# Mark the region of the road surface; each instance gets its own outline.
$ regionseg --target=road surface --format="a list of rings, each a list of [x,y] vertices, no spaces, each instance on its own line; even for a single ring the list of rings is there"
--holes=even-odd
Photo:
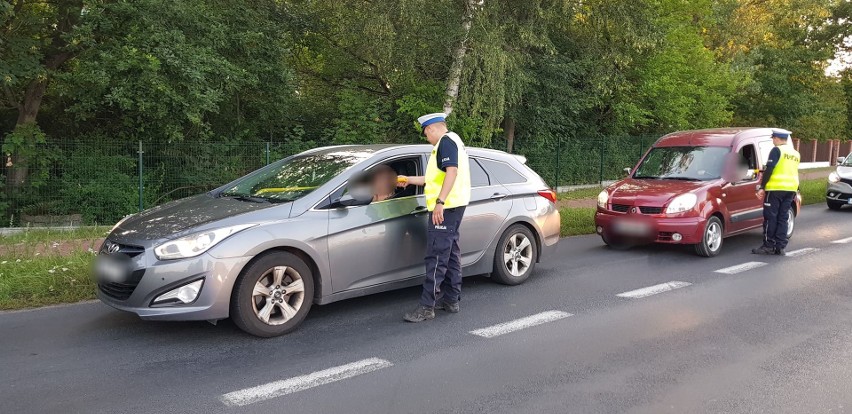
[[[497,285],[482,277],[466,278],[461,313],[452,316],[440,311],[435,321],[407,325],[400,317],[417,301],[418,289],[401,290],[314,308],[300,330],[288,336],[266,340],[246,336],[229,323],[149,323],[97,303],[0,314],[0,413],[230,413],[234,412],[361,413],[852,413],[852,211],[831,212],[819,205],[804,208],[789,249],[796,257],[757,257],[748,252],[761,241],[758,231],[726,240],[721,256],[710,259],[695,257],[689,248],[649,247],[623,251],[610,251],[593,235],[562,240],[559,257],[540,265],[528,283],[515,287]]]

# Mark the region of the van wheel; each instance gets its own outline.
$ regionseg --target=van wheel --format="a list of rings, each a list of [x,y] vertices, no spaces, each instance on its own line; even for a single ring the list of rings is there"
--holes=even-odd
[[[792,207],[789,211],[788,215],[787,230],[787,239],[791,238],[794,232],[796,215]]]
[[[695,245],[696,254],[706,257],[711,257],[715,256],[720,252],[723,242],[723,227],[718,217],[712,216],[707,222],[701,242]]]
[[[507,285],[519,285],[528,279],[534,268],[537,257],[537,245],[534,237],[530,230],[523,225],[516,224],[509,227],[503,234],[499,240],[495,254],[493,270],[490,277],[499,283]]]
[[[827,201],[827,205],[829,209],[834,210],[841,210],[842,206],[843,208],[844,203],[832,201]]]
[[[261,337],[273,337],[292,332],[304,319],[312,306],[314,289],[313,277],[309,266],[300,258],[290,252],[271,252],[261,256],[245,269],[237,281],[231,300],[231,317],[239,328],[250,334]]]

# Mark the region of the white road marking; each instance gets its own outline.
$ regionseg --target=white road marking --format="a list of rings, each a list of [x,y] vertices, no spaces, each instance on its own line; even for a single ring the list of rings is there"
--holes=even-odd
[[[486,338],[491,338],[523,329],[554,321],[572,316],[570,313],[559,311],[547,311],[515,320],[475,330],[469,332],[471,334]]]
[[[691,285],[691,283],[679,281],[673,281],[669,282],[643,288],[617,294],[616,296],[624,298],[634,298],[632,299],[642,298],[665,292],[680,288],[686,287]]]
[[[806,247],[808,248],[797,249],[799,250],[790,251],[786,252],[786,257],[793,257],[805,255],[820,250],[817,248]]]
[[[715,271],[716,273],[731,274],[735,274],[743,272],[768,265],[764,262],[748,262],[742,264],[721,269]]]
[[[224,394],[219,399],[225,404],[231,406],[243,406],[265,400],[290,394],[300,391],[364,374],[394,365],[390,361],[377,358],[369,358],[351,363],[284,380],[277,381]]]
[[[850,242],[852,242],[852,237],[848,237],[846,238],[832,241],[831,243],[838,244],[846,244]]]

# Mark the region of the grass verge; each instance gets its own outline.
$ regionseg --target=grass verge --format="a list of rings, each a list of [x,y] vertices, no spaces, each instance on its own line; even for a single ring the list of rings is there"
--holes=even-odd
[[[827,189],[827,179],[816,179],[812,180],[800,181],[800,191],[802,198],[802,204],[807,205],[811,204],[824,203]]]
[[[110,227],[102,226],[94,226],[92,227],[84,227],[71,230],[40,229],[26,230],[20,233],[6,236],[0,236],[0,245],[8,245],[49,243],[78,240],[91,240],[105,237],[110,229]]]
[[[576,207],[565,207],[560,209],[561,221],[561,229],[560,233],[562,237],[577,235],[591,234],[595,233],[594,216],[596,209],[594,208]]]
[[[35,256],[17,255],[13,257],[6,256],[0,257],[0,310],[19,309],[63,303],[70,303],[94,298],[96,286],[90,272],[93,254],[85,252],[76,252],[66,256],[57,256],[43,255]]]

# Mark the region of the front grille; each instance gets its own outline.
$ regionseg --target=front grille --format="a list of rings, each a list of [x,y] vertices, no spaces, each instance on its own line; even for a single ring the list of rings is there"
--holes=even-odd
[[[662,207],[656,207],[640,206],[638,208],[640,213],[645,214],[661,214],[663,210]],[[627,213],[631,208],[631,206],[622,204],[612,204],[612,210],[618,212]]]
[[[128,299],[132,294],[140,282],[144,274],[145,270],[144,269],[140,269],[133,272],[124,283],[108,282],[102,282],[98,283],[99,289],[106,295],[112,298],[123,301]]]
[[[127,256],[131,258],[139,255],[144,253],[144,248],[139,246],[129,245],[114,242],[109,240],[105,240],[100,249],[98,254],[122,254]],[[109,251],[111,246],[117,246],[112,249],[118,248],[118,250]]]
[[[644,207],[640,207],[640,211],[644,214],[661,214],[663,210],[662,207],[650,207],[642,206]]]

